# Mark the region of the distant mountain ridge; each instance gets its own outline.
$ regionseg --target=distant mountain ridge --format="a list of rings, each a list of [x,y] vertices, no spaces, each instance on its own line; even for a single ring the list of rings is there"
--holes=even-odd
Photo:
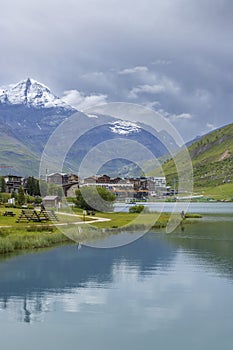
[[[2,89],[0,93],[0,164],[13,166],[13,172],[25,176],[31,175],[38,176],[39,161],[44,148],[50,136],[59,125],[73,114],[77,112],[77,122],[82,128],[82,122],[89,126],[90,131],[83,135],[80,139],[72,148],[67,156],[65,164],[66,168],[72,171],[76,172],[82,159],[89,150],[103,141],[121,138],[139,142],[149,149],[157,158],[167,153],[167,149],[159,139],[167,139],[170,137],[166,133],[158,135],[150,133],[150,128],[144,128],[142,124],[116,119],[106,115],[85,115],[63,101],[51,92],[49,88],[33,79],[28,78],[12,86],[8,89]],[[121,162],[117,161],[118,170],[114,164],[110,164],[102,171],[109,171],[113,175],[117,174],[121,166]],[[129,146],[129,154],[135,152],[134,146]],[[172,147],[176,148],[178,147],[173,140],[170,140]],[[101,160],[101,153],[98,158]]]

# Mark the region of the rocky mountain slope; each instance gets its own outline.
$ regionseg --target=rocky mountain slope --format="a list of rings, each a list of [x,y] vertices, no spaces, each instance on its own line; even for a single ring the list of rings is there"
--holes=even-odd
[[[53,108],[70,111],[70,110],[74,110],[73,108],[64,102],[58,97],[53,94],[44,84],[40,83],[33,79],[29,78],[21,81],[9,89],[2,91],[0,95],[0,104],[3,104],[11,106],[14,105],[23,105],[32,108],[40,109],[43,108]]]
[[[155,134],[151,134],[149,129],[146,129],[138,123],[134,123],[115,119],[111,117],[102,115],[86,116],[64,102],[58,97],[52,93],[48,87],[32,79],[28,78],[9,88],[0,90],[0,121],[1,129],[0,142],[1,146],[0,153],[0,164],[13,166],[13,172],[24,176],[29,175],[38,176],[39,161],[44,148],[50,136],[56,128],[60,124],[74,113],[78,113],[77,121],[81,128],[84,121],[89,127],[90,131],[84,134],[73,146],[70,150],[66,160],[65,167],[70,171],[77,172],[80,162],[88,151],[93,147],[106,140],[125,138],[127,140],[137,141],[145,146],[157,157],[164,155],[167,151],[163,144],[158,139]],[[104,172],[110,172],[110,175],[115,175],[119,173],[119,168],[126,163],[119,161],[115,163],[113,162],[101,170]],[[135,151],[133,147],[129,150],[129,154]],[[174,142],[174,148],[178,148]],[[101,153],[100,152],[99,157],[101,161]],[[168,135],[162,135],[164,138]]]

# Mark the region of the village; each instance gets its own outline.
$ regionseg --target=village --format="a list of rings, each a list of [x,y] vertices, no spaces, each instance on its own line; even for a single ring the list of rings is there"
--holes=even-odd
[[[117,177],[113,178],[107,175],[92,176],[81,179],[78,175],[66,173],[53,173],[46,175],[45,179],[40,181],[32,177],[25,178],[15,175],[9,175],[1,177],[1,191],[12,195],[8,200],[8,204],[14,204],[14,194],[18,193],[20,189],[23,189],[25,195],[40,196],[40,190],[43,186],[42,200],[45,205],[51,207],[57,207],[59,202],[61,202],[62,197],[75,198],[77,190],[85,186],[95,186],[104,188],[108,190],[116,196],[116,200],[120,202],[128,202],[136,200],[143,200],[161,198],[174,195],[174,191],[171,187],[167,185],[165,177],[135,177],[123,178]]]

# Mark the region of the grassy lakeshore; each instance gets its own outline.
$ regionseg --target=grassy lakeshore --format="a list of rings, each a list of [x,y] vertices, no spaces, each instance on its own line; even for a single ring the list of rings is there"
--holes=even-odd
[[[0,254],[8,254],[17,251],[50,247],[66,243],[72,242],[53,222],[41,223],[16,223],[16,220],[20,213],[20,209],[12,209],[16,216],[10,217],[0,216]],[[143,229],[147,227],[152,228],[165,228],[170,217],[170,213],[146,213],[144,214],[111,212],[113,213],[96,213],[95,220],[108,219],[108,221],[98,222],[93,222],[94,217],[86,217],[85,220],[88,224],[88,221],[92,220],[91,225],[96,228],[102,229],[110,234],[116,230],[121,228],[125,229],[138,230]],[[82,223],[83,217],[79,209],[73,209],[76,215],[70,216],[64,213],[59,213],[59,224],[62,225],[71,224],[71,230],[72,228],[72,224]],[[189,219],[185,219],[185,223],[192,223],[190,219],[200,217],[199,215],[190,214]],[[80,235],[80,241],[84,238],[88,238],[84,233]],[[178,213],[177,217],[181,215]]]
[[[34,227],[33,230],[30,232],[25,229],[19,229],[21,230],[13,229],[1,229],[0,234],[0,254],[6,254],[21,250],[34,249],[50,247],[56,245],[71,241],[67,237],[58,230],[54,230],[54,231],[47,229],[44,232],[43,230],[37,231]]]
[[[118,233],[121,231],[132,231],[160,229],[165,229],[171,217],[171,213],[146,213],[141,215],[132,213],[98,213],[98,215],[109,218],[111,221],[92,223],[91,225],[100,229],[105,229],[105,233],[106,232],[110,234]],[[203,217],[199,214],[188,214],[185,219],[181,220],[180,225],[189,225],[195,223],[199,219]],[[173,220],[174,219],[180,220],[180,214],[178,213],[173,216]]]
[[[7,210],[1,207],[0,216],[0,254],[6,254],[22,250],[44,248],[72,241],[62,233],[56,226],[53,222],[40,223],[36,222],[29,222],[31,223],[23,222],[17,223],[16,221],[22,211],[19,209],[10,209],[16,215],[12,217],[2,215]],[[58,214],[59,220],[58,224],[70,224],[80,222],[83,220],[82,216],[69,216],[62,214]]]

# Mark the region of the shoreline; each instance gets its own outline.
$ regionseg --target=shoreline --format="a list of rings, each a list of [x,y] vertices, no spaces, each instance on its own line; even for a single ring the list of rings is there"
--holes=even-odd
[[[22,251],[38,251],[38,249],[50,248],[64,244],[68,244],[77,243],[60,231],[59,226],[91,224],[92,227],[98,229],[98,232],[102,232],[108,235],[120,233],[122,231],[133,231],[145,230],[147,226],[151,229],[161,229],[165,228],[169,220],[171,213],[154,213],[155,215],[159,215],[158,220],[155,220],[153,213],[147,213],[142,216],[141,220],[135,224],[133,222],[138,215],[126,212],[122,213],[112,212],[114,213],[99,213],[93,218],[84,222],[81,219],[80,210],[76,209],[77,213],[70,214],[63,212],[59,212],[60,216],[70,217],[70,222],[51,223],[43,224],[31,224],[23,225],[19,224],[0,226],[0,255],[4,256]],[[222,219],[223,214],[215,213],[202,214],[196,213],[187,213],[185,219],[181,221],[179,225],[181,226],[194,224],[201,221],[204,222],[206,217],[208,218],[207,222],[215,222],[217,218]],[[80,242],[86,240],[86,236],[80,233]],[[232,214],[226,213],[225,216],[231,218]],[[7,221],[10,222],[14,222],[12,218]],[[96,238],[97,239],[101,238],[97,233]],[[175,214],[180,218],[180,213]],[[150,226],[150,221],[154,223]],[[76,221],[78,217],[80,221]]]

